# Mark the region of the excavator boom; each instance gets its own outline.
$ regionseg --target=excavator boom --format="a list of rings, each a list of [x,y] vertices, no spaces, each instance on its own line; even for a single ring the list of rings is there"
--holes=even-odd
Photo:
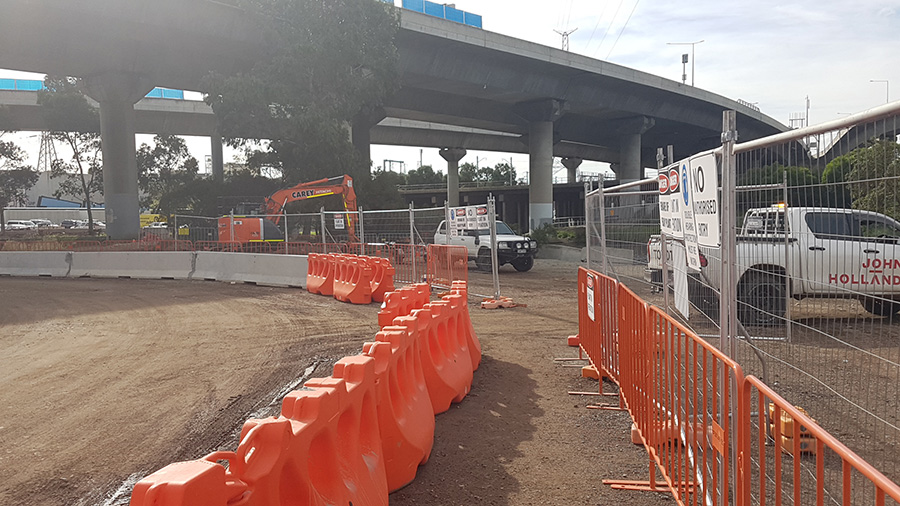
[[[341,195],[343,199],[344,211],[347,216],[347,228],[350,243],[358,241],[355,231],[358,218],[356,197],[352,178],[346,175],[302,183],[290,188],[279,190],[265,199],[265,212],[276,225],[281,221],[281,214],[288,203],[333,195]]]

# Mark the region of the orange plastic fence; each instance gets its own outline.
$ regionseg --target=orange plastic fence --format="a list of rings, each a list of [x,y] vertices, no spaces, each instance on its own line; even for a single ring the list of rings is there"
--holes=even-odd
[[[368,304],[372,302],[372,269],[365,259],[352,255],[336,255],[334,259],[334,299],[355,304]]]
[[[380,327],[391,325],[395,317],[408,315],[414,309],[421,309],[430,299],[430,286],[426,283],[418,283],[399,288],[386,294],[380,310],[378,314],[378,322]]]
[[[583,268],[578,270],[579,344],[595,366],[620,385],[620,403],[630,412],[635,428],[633,437],[644,444],[650,458],[650,480],[644,484],[618,482],[613,487],[655,489],[669,487],[679,505],[728,505],[733,500],[739,506],[794,503],[817,503],[855,504],[870,499],[875,505],[884,505],[887,496],[900,504],[900,488],[827,433],[801,410],[790,405],[754,376],[745,377],[739,365],[658,308],[652,307],[624,286],[598,273]],[[801,460],[806,454],[815,454],[815,470],[804,469]],[[791,458],[790,470],[782,462],[784,458]],[[656,482],[657,468],[665,481]],[[835,454],[841,462],[835,465]]]
[[[433,445],[436,405],[460,401],[471,387],[473,362],[470,343],[478,338],[469,333],[464,283],[458,283],[442,301],[429,303],[381,330],[373,343],[365,343],[362,354],[343,358],[335,364],[331,377],[314,379],[284,397],[280,416],[263,419],[250,419],[244,425],[236,452],[218,451],[196,461],[174,463],[144,478],[134,487],[130,505],[139,506],[312,504],[317,505],[352,504],[388,505],[388,492],[396,490],[414,480],[418,466],[427,461]],[[227,470],[220,462],[228,461]]]
[[[384,302],[385,294],[395,290],[394,281],[395,270],[389,259],[384,258],[374,257],[360,257],[365,259],[372,270],[371,288],[372,300],[376,302]]]
[[[821,506],[827,503],[884,505],[886,496],[900,505],[900,487],[858,456],[830,434],[821,428],[804,412],[787,402],[759,379],[752,375],[746,377],[742,385],[741,408],[742,429],[741,452],[747,464],[741,471],[739,479],[743,484],[741,504],[814,504]],[[791,420],[787,433],[782,432],[782,423],[771,423],[783,419]]]
[[[453,281],[468,281],[468,250],[463,246],[455,246],[432,244],[427,248],[427,267],[426,278],[428,283],[434,286],[450,287]]]
[[[335,266],[334,255],[329,255],[314,253],[309,253],[308,258],[307,283],[307,290],[311,293],[331,296],[334,292],[334,278]]]

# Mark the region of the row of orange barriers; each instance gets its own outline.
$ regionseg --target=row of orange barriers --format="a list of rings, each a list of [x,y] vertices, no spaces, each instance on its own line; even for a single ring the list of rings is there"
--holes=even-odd
[[[311,293],[333,296],[337,300],[359,304],[368,304],[374,301],[383,303],[386,293],[394,291],[394,268],[389,260],[384,258],[352,255],[348,254],[324,254],[310,253],[308,257],[307,290]]]
[[[418,283],[416,284],[408,285],[386,294],[383,301],[381,308],[378,314],[378,321],[379,327],[384,327],[392,324],[396,317],[409,314],[415,309],[420,309],[430,300],[430,286],[426,283]]]
[[[426,280],[430,285],[448,287],[455,281],[468,281],[468,249],[464,246],[456,246],[432,244],[427,246],[427,269]]]
[[[448,295],[399,317],[376,334],[374,342],[365,343],[362,354],[345,357],[337,362],[330,377],[307,380],[303,388],[284,396],[280,416],[246,421],[236,451],[216,451],[199,460],[172,464],[142,479],[132,490],[131,506],[215,506],[301,505],[388,505],[388,493],[399,489],[414,480],[418,467],[428,460],[433,444],[436,414],[446,411],[453,402],[460,402],[471,389],[473,374],[480,360],[480,346],[469,321],[465,283],[455,283]]]
[[[578,268],[579,333],[576,340],[598,374],[618,384],[620,408],[628,410],[634,422],[636,436],[650,454],[649,482],[604,481],[616,488],[651,490],[668,488],[680,505],[752,505],[802,503],[822,505],[829,501],[846,505],[867,502],[884,506],[886,496],[900,504],[900,488],[815,423],[804,411],[793,406],[754,376],[745,376],[737,363],[658,308],[650,306],[627,287],[595,271]],[[801,433],[810,435],[811,447],[801,448]],[[658,469],[664,481],[655,480]],[[782,434],[784,425],[793,434]],[[788,419],[789,424],[771,422]]]

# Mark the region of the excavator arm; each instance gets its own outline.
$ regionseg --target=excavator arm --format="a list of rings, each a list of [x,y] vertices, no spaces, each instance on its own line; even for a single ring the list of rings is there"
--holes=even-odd
[[[265,212],[276,225],[280,222],[282,213],[286,205],[292,202],[333,195],[342,195],[344,210],[347,216],[347,229],[350,242],[357,242],[355,231],[358,217],[356,213],[357,209],[357,201],[352,178],[347,175],[302,183],[290,188],[279,190],[265,199]]]

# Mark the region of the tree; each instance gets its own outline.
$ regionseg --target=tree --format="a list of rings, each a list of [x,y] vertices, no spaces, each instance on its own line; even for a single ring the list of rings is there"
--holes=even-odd
[[[365,0],[298,1],[292,0],[241,0],[239,4],[255,15],[261,33],[266,34],[265,52],[245,75],[209,75],[204,86],[209,92],[206,99],[216,114],[221,132],[231,146],[246,146],[248,141],[265,139],[270,141],[255,150],[263,154],[257,159],[280,172],[282,186],[346,173],[357,178],[368,171],[368,161],[363,159],[349,141],[346,127],[357,114],[372,113],[399,85],[399,58],[393,40],[400,26],[395,9],[380,2]]]
[[[400,173],[384,170],[375,170],[372,175],[370,180],[355,180],[357,197],[360,205],[367,209],[403,209],[407,204],[399,192],[399,186],[407,184],[407,177]]]
[[[103,188],[102,160],[99,113],[89,104],[82,91],[83,87],[80,79],[48,75],[44,81],[44,89],[38,92],[38,102],[48,123],[59,128],[50,133],[51,138],[63,142],[72,152],[72,156],[69,160],[57,159],[51,161],[51,176],[62,178],[59,190],[53,193],[56,197],[71,196],[83,201],[88,213],[89,234],[94,234],[93,203],[93,194],[102,194]]]
[[[407,172],[407,184],[411,185],[442,184],[446,182],[446,178],[444,174],[437,172],[429,165],[421,165],[418,169],[414,169]]]
[[[785,172],[787,172],[788,194],[788,206],[819,206],[824,205],[822,192],[816,187],[821,181],[808,167],[787,166],[776,164],[750,169],[739,177],[737,182],[738,186],[779,185],[783,185]],[[782,188],[773,188],[742,192],[738,193],[738,206],[741,211],[754,207],[763,207],[784,201],[784,192]]]
[[[840,208],[848,208],[852,207],[852,194],[849,183],[853,164],[853,156],[849,155],[844,155],[834,159],[827,164],[822,176],[822,184],[826,185],[827,198],[826,201],[828,205]]]
[[[38,173],[31,167],[23,164],[26,156],[23,150],[13,142],[0,140],[0,231],[5,232],[5,221],[3,217],[3,210],[10,205],[21,203],[25,198],[25,192],[35,184],[38,178]]]
[[[900,190],[900,144],[891,139],[879,139],[873,141],[866,147],[855,150],[850,154],[852,167],[848,179],[852,181],[851,192],[854,208],[868,210],[888,215],[896,219],[900,219],[900,201],[898,197]]]
[[[139,185],[145,196],[140,204],[156,213],[168,215],[187,207],[192,197],[187,191],[189,184],[198,178],[198,161],[191,156],[184,140],[180,137],[169,135],[155,135],[153,147],[143,143],[136,154]]]
[[[476,182],[514,184],[516,175],[515,169],[506,162],[499,163],[494,167],[477,167],[473,164],[468,162],[459,166],[459,182]]]
[[[459,178],[459,182],[473,182],[478,180],[478,170],[476,166],[471,163],[467,162],[460,165],[458,169]]]

